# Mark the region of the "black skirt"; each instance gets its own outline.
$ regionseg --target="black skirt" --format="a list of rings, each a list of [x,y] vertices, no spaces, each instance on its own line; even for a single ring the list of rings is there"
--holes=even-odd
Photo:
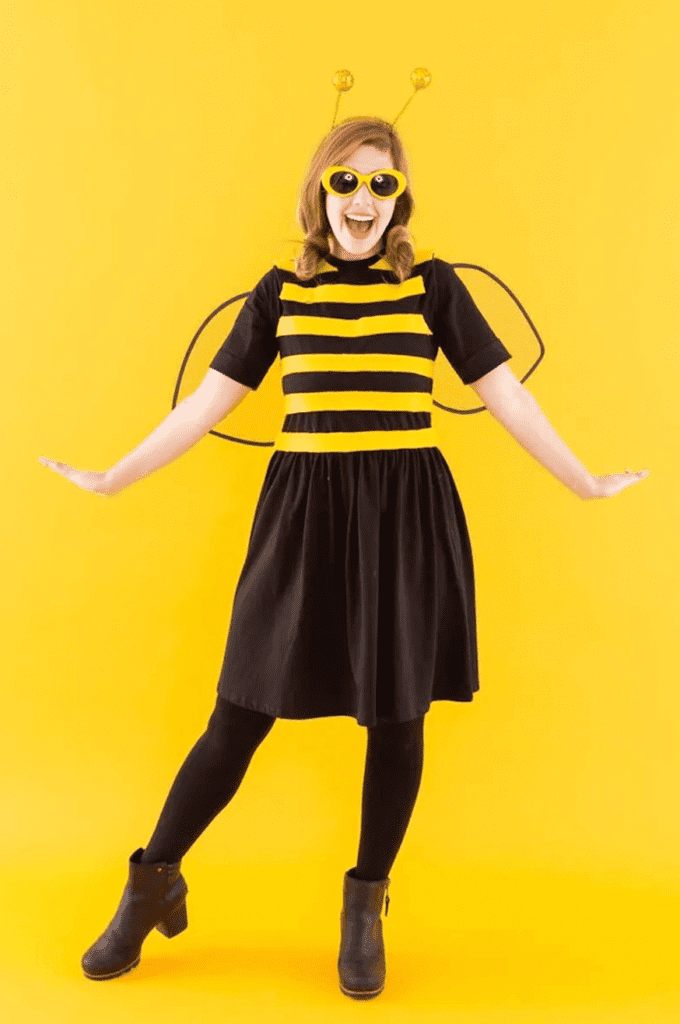
[[[343,452],[307,452],[275,451],[270,459],[256,509],[244,565],[236,588],[229,632],[217,689],[221,696],[238,705],[286,719],[350,716],[363,726],[412,720],[427,711],[433,699],[469,702],[479,688],[472,550],[462,505],[447,463],[439,447]]]

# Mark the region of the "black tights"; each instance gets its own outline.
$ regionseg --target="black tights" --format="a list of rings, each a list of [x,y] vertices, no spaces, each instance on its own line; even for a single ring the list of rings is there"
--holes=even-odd
[[[163,861],[174,863],[182,858],[208,825],[234,796],[259,745],[272,728],[277,718],[235,705],[219,696],[206,729],[187,756],[172,785],[154,832],[140,859],[145,863]],[[406,831],[420,786],[423,763],[423,716],[407,722],[379,725],[367,729],[368,736],[362,799],[361,831],[355,876],[370,882],[388,877]]]

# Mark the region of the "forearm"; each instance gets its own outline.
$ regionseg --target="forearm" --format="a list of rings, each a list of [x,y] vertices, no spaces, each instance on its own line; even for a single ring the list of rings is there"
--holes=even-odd
[[[114,494],[174,460],[187,451],[210,430],[210,425],[194,401],[193,394],[178,404],[153,432],[134,449],[120,460],[106,472],[105,485],[108,494]]]
[[[502,424],[521,446],[568,488],[581,498],[595,497],[595,478],[578,459],[556,432],[544,414],[534,396],[521,385],[512,401],[497,409],[489,409],[495,419]]]

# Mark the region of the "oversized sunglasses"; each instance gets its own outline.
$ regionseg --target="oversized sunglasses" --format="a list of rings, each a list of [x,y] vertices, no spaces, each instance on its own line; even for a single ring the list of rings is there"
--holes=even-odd
[[[369,191],[375,198],[384,199],[396,198],[406,189],[407,183],[405,175],[397,169],[382,169],[365,175],[361,174],[350,168],[342,166],[330,166],[324,171],[321,177],[321,182],[326,191],[335,196],[345,198],[353,195],[358,191],[362,184],[366,183]]]

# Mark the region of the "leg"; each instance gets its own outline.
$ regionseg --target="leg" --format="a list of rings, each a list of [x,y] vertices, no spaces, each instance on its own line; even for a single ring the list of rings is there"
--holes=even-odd
[[[169,793],[153,834],[141,857],[142,864],[163,861],[174,863],[181,859],[208,825],[233,797],[239,787],[256,749],[271,729],[276,719],[271,716],[232,704],[219,696],[205,732],[198,740],[183,763]]]
[[[424,714],[418,718],[407,722],[379,725],[368,729],[366,763],[363,788],[361,834],[356,868],[353,873],[354,877],[367,881],[377,881],[387,878],[403,840],[419,790],[422,775],[424,740]]]
[[[135,850],[129,859],[127,884],[115,915],[107,928],[81,958],[84,975],[95,980],[116,978],[139,965],[142,944],[152,928],[156,927],[166,938],[174,937],[187,927],[186,897],[188,889],[178,863],[196,839],[236,792],[256,748],[269,731],[276,718],[234,705],[219,697],[205,732],[195,744],[181,767],[168,796],[149,846]]]

